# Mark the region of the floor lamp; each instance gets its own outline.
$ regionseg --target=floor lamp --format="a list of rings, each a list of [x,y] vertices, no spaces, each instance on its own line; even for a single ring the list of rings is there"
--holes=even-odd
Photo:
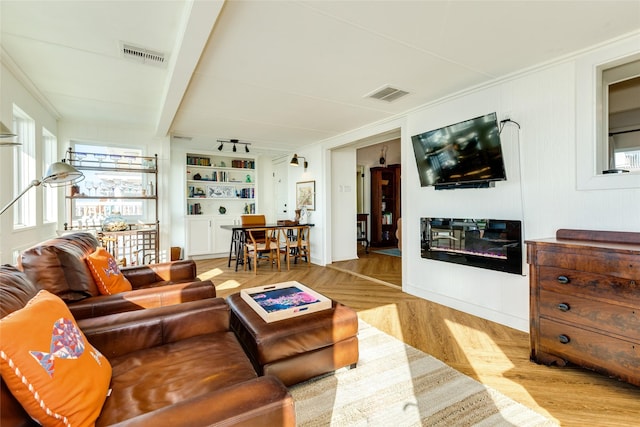
[[[84,178],[84,174],[69,164],[62,162],[56,162],[51,164],[47,170],[46,175],[40,180],[33,180],[26,189],[25,189],[9,203],[1,209],[0,214],[1,215],[7,210],[31,188],[43,184],[51,186],[59,186],[69,183],[82,181]]]

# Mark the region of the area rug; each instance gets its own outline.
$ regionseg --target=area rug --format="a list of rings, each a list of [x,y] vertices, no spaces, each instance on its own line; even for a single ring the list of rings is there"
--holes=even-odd
[[[333,374],[293,386],[290,390],[294,398],[298,426],[391,426],[395,427],[416,426],[556,426],[557,424],[521,404],[459,372],[440,361],[380,331],[360,320],[359,342],[360,346],[360,358],[357,368],[351,370],[344,368]]]
[[[399,257],[401,257],[401,252],[399,249],[395,248],[391,248],[389,249],[383,249],[372,251],[372,252],[381,254],[394,256]]]

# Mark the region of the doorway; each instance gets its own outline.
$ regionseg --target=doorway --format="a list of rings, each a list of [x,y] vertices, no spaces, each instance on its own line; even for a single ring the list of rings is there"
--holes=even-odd
[[[358,214],[366,214],[368,218],[367,231],[372,246],[385,246],[384,242],[389,242],[388,246],[398,249],[397,240],[395,235],[397,222],[400,217],[400,186],[399,171],[401,163],[401,141],[399,137],[392,138],[361,147],[356,150],[357,175],[358,183],[362,183],[362,193],[358,193]],[[381,181],[381,177],[386,177],[387,171],[392,172],[397,170],[397,182],[387,179]],[[381,200],[383,189],[388,197],[390,187],[393,187],[393,199]],[[360,244],[358,248],[358,256],[361,256],[362,249]],[[382,185],[385,181],[388,185]],[[396,249],[395,254],[399,253]]]
[[[288,174],[287,170],[288,164],[286,161],[281,159],[281,160],[273,162],[273,185],[275,196],[276,204],[275,208],[276,212],[276,220],[283,220],[292,219],[288,205],[288,195],[287,191],[288,187]]]
[[[384,143],[390,143],[394,147],[388,147],[385,160],[389,163],[401,163],[400,137],[402,128],[398,127],[385,132],[357,140],[331,150],[330,186],[331,209],[329,213],[331,220],[331,226],[327,238],[330,243],[327,260],[329,264],[340,261],[357,260],[360,255],[365,253],[363,242],[358,242],[357,213],[370,213],[371,209],[370,204],[371,195],[370,184],[370,167],[380,165],[380,151]],[[357,171],[362,171],[359,177]],[[358,191],[360,186],[362,191]]]

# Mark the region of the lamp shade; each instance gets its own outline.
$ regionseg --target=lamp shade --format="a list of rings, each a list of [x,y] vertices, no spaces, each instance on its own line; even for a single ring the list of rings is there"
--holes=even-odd
[[[22,145],[18,142],[12,141],[6,141],[3,139],[16,137],[17,135],[10,130],[4,123],[0,122],[0,146],[11,146]]]
[[[74,167],[67,163],[63,162],[55,162],[50,165],[45,175],[41,180],[42,184],[47,184],[51,186],[60,185],[70,182],[75,182],[84,179],[84,175]]]
[[[3,124],[5,123],[0,122],[0,138],[8,138],[17,136],[16,134],[11,131],[8,127]]]
[[[40,180],[34,180],[17,196],[10,202],[1,209],[0,215],[6,211],[32,187],[36,187],[42,184],[47,184],[53,187],[63,185],[70,182],[77,182],[84,179],[84,175],[74,167],[64,162],[56,162],[50,165],[45,176]]]
[[[299,158],[303,159],[303,165],[305,170],[306,170],[308,166],[308,162],[307,162],[305,157],[298,157],[297,153],[296,155],[295,153],[292,159],[291,158],[290,165],[293,166],[299,166]]]

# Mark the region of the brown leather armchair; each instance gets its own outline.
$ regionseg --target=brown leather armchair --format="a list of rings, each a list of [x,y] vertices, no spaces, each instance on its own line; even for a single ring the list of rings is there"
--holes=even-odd
[[[169,305],[206,298],[216,297],[215,287],[210,280],[202,281],[196,277],[196,266],[194,261],[188,260],[120,268],[122,272],[131,283],[133,290],[112,295],[101,295],[85,260],[87,256],[95,251],[98,245],[97,239],[90,233],[79,232],[48,240],[24,251],[18,258],[18,269],[22,270],[38,288],[45,289],[58,296],[65,301],[76,319],[98,316],[114,313]]]
[[[234,334],[229,328],[229,308],[222,298],[212,298],[182,304],[127,312],[81,320],[77,323],[89,342],[108,359],[112,367],[111,392],[102,407],[95,426],[122,425],[140,426],[159,425],[184,426],[226,425],[243,426],[295,426],[295,413],[293,399],[280,380],[272,376],[259,377]],[[1,266],[0,271],[1,318],[21,308],[39,291],[25,275],[11,266]],[[0,383],[0,424],[4,427],[37,425],[28,415],[6,386],[3,379]]]

